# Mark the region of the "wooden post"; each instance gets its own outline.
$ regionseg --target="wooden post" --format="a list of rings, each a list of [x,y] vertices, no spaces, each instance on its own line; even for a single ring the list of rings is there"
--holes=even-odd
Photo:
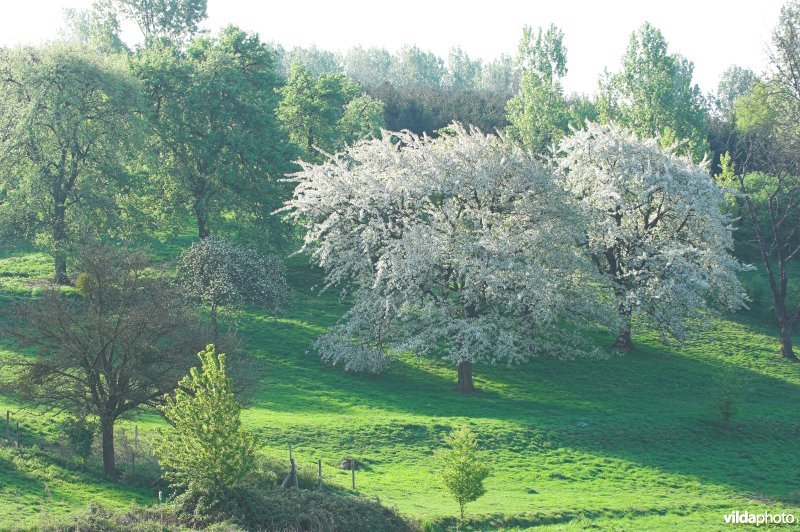
[[[134,430],[134,442],[131,455],[131,476],[135,477],[136,453],[138,445],[138,425],[135,425]]]
[[[352,490],[354,491],[356,490],[355,477],[356,464],[355,459],[351,459],[351,472],[352,486]]]
[[[321,459],[318,459],[318,488],[322,490],[322,468]]]
[[[19,447],[19,421],[16,421],[16,447]]]
[[[10,423],[10,412],[11,411],[7,410],[6,423],[6,438],[9,442],[11,440]]]

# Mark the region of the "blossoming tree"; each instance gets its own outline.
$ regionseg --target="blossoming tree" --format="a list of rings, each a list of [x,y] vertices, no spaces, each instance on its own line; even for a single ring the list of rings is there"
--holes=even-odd
[[[704,167],[661,147],[657,139],[639,140],[634,133],[613,124],[603,125],[588,123],[586,131],[576,131],[560,143],[563,156],[558,162],[563,184],[585,207],[590,219],[586,227],[588,253],[598,270],[612,284],[620,319],[615,347],[632,349],[631,319],[634,314],[642,315],[653,324],[664,338],[684,339],[687,333],[686,320],[705,317],[710,308],[738,309],[744,305],[745,295],[735,273],[743,268],[731,254],[733,246],[731,219],[719,209],[725,200],[725,190],[715,184]]]
[[[317,346],[323,359],[352,371],[379,372],[387,363],[387,348],[437,354],[458,366],[458,390],[473,391],[472,364],[477,363],[517,362],[541,352],[566,357],[588,350],[578,340],[563,332],[556,324],[594,308],[586,292],[590,268],[582,266],[578,242],[583,232],[569,195],[556,186],[552,172],[512,141],[455,124],[435,140],[406,132],[384,133],[381,139],[360,142],[322,164],[307,164],[293,177],[298,186],[283,211],[305,230],[304,248],[327,273],[327,286],[353,287],[355,304],[338,325],[318,340]]]

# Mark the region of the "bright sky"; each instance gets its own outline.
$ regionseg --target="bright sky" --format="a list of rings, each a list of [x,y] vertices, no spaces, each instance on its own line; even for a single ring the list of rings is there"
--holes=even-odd
[[[208,0],[208,27],[213,30],[230,23],[260,34],[263,40],[280,42],[287,48],[316,44],[320,48],[343,51],[354,45],[377,46],[395,51],[404,44],[415,44],[444,58],[451,47],[459,46],[471,56],[490,59],[502,53],[514,54],[523,25],[544,26],[554,23],[564,31],[568,55],[567,92],[595,92],[598,78],[605,68],[617,70],[631,32],[647,20],[662,30],[673,52],[681,53],[695,63],[695,80],[704,92],[715,91],[720,74],[733,63],[761,72],[765,66],[765,45],[777,20],[782,0],[673,0],[669,1],[581,0],[493,0],[479,3],[462,0],[352,0],[328,1],[295,0],[276,2],[260,0]],[[0,0],[0,46],[41,42],[55,37],[60,27],[64,8],[87,8],[93,0]],[[136,39],[131,30],[124,35]]]

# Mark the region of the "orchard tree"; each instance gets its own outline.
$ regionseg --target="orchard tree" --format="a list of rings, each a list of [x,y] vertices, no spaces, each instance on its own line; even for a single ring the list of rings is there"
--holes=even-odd
[[[521,72],[520,91],[507,104],[510,134],[536,153],[542,154],[562,137],[566,131],[568,118],[566,104],[560,79],[566,75],[566,49],[563,43],[563,32],[552,24],[545,32],[540,27],[535,35],[529,26],[525,26],[519,46],[517,66]]]
[[[165,477],[173,488],[185,490],[190,504],[208,506],[221,503],[228,489],[233,487],[254,468],[256,440],[254,436],[242,428],[240,416],[241,407],[234,397],[231,380],[226,374],[226,354],[216,354],[213,344],[198,353],[202,366],[192,368],[187,376],[183,377],[173,395],[168,396],[164,405],[159,408],[172,429],[159,431],[155,444],[161,466],[165,469]]]
[[[0,49],[0,172],[3,178],[0,188],[0,219],[5,231],[35,238],[37,242],[47,244],[54,255],[54,280],[60,284],[67,284],[67,253],[77,231],[91,232],[93,237],[122,228],[129,212],[123,207],[134,179],[127,168],[129,146],[139,144],[141,96],[139,86],[127,71],[123,57],[97,55],[72,44],[55,44],[40,48]]]
[[[153,270],[143,253],[125,251],[108,245],[83,250],[80,255],[81,274],[78,278],[76,296],[65,293],[55,286],[44,290],[41,298],[18,303],[8,312],[14,325],[6,331],[16,342],[36,348],[38,356],[13,356],[2,361],[10,368],[10,381],[4,383],[8,388],[34,404],[81,417],[88,414],[98,419],[101,431],[104,472],[108,476],[115,476],[114,426],[117,419],[147,405],[157,404],[178,384],[178,380],[190,367],[193,354],[208,340],[208,333],[198,326],[197,316],[190,310],[181,294],[164,275]]]
[[[623,57],[622,71],[608,75],[600,81],[600,114],[603,121],[616,121],[633,130],[643,138],[660,137],[666,148],[678,141],[685,141],[680,150],[693,156],[696,162],[702,160],[706,151],[705,120],[704,103],[698,85],[692,85],[693,63],[678,55],[669,53],[667,43],[661,31],[646,22],[639,30],[631,35],[630,43]]]
[[[332,153],[341,149],[347,143],[377,134],[383,125],[383,106],[381,102],[363,93],[359,86],[340,73],[325,73],[315,78],[309,70],[297,63],[293,65],[285,85],[279,90],[282,98],[277,111],[279,117],[290,138],[303,152],[303,157],[308,160],[318,160],[323,156],[317,153],[317,149]]]
[[[269,230],[271,238],[281,233],[270,213],[284,201],[284,188],[279,180],[291,167],[294,151],[282,130],[275,114],[279,98],[276,90],[280,83],[272,53],[255,35],[249,35],[234,27],[227,27],[215,38],[199,37],[184,50],[168,43],[157,42],[139,52],[133,60],[135,74],[143,81],[151,112],[154,149],[159,158],[150,165],[155,180],[162,184],[163,204],[166,210],[188,208],[194,213],[199,237],[205,238],[226,219],[234,218],[240,225]]]
[[[218,315],[221,308],[237,306],[244,304],[255,305],[273,312],[277,312],[283,309],[288,297],[288,287],[284,276],[285,268],[281,259],[276,256],[264,256],[253,250],[237,246],[227,240],[211,237],[194,243],[182,252],[179,259],[178,272],[182,287],[186,292],[210,307],[212,334],[212,342],[218,343]]]
[[[564,186],[585,208],[591,218],[586,226],[586,250],[600,273],[613,290],[620,319],[615,348],[632,349],[631,318],[639,314],[654,325],[664,338],[671,336],[680,341],[687,336],[686,321],[691,318],[703,318],[710,303],[734,311],[744,305],[744,295],[735,273],[744,269],[733,256],[732,219],[721,211],[726,191],[714,183],[707,171],[686,156],[678,156],[661,147],[658,139],[639,141],[635,133],[619,126],[588,123],[586,131],[576,131],[559,144],[563,157],[558,160]]]
[[[473,391],[472,364],[522,361],[541,352],[569,358],[584,348],[557,326],[593,308],[592,298],[582,291],[592,286],[576,245],[580,237],[580,221],[567,194],[555,186],[552,173],[512,140],[453,125],[436,139],[386,131],[381,139],[360,142],[336,157],[317,165],[306,164],[293,178],[298,184],[284,211],[305,230],[303,249],[326,271],[327,285],[354,286],[354,305],[336,328],[319,338],[317,345],[323,359],[352,371],[379,371],[387,364],[386,349],[410,350],[418,354],[435,353],[458,367],[458,390]]]

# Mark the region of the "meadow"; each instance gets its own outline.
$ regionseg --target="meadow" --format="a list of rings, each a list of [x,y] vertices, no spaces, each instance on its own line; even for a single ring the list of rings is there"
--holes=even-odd
[[[577,530],[587,528],[626,530],[683,529],[724,530],[723,514],[738,510],[800,513],[800,367],[779,358],[774,330],[747,312],[719,319],[684,346],[662,346],[653,332],[636,334],[637,349],[630,353],[606,352],[607,357],[566,361],[540,358],[520,366],[476,367],[476,394],[454,392],[455,369],[438,361],[402,354],[388,372],[378,376],[353,375],[320,363],[312,341],[335,322],[348,306],[334,291],[319,294],[321,274],[296,257],[288,262],[293,301],[285,314],[273,317],[250,308],[237,319],[243,353],[258,376],[258,385],[243,415],[246,427],[258,434],[263,453],[288,462],[289,443],[302,470],[311,470],[321,458],[325,482],[334,489],[350,491],[350,472],[338,468],[339,461],[352,455],[364,466],[356,475],[356,492],[395,507],[424,527],[454,527],[457,508],[436,481],[434,452],[450,428],[467,424],[477,433],[486,460],[492,469],[485,496],[468,506],[467,528]],[[0,529],[33,527],[97,501],[116,507],[159,502],[154,488],[104,480],[97,468],[81,472],[45,449],[56,442],[55,420],[38,412],[17,410],[24,406],[12,397],[0,397],[0,411],[11,409],[21,424],[21,449],[0,445]],[[0,305],[6,306],[15,298],[33,296],[50,273],[50,257],[38,252],[6,254],[0,258]],[[740,391],[735,399],[739,410],[730,427],[723,427],[714,405],[726,379],[733,379]],[[154,412],[145,412],[121,426],[136,424],[144,436],[162,424]],[[153,247],[160,260],[172,257],[183,240]],[[600,345],[609,345],[613,339],[601,331],[586,331]],[[4,340],[0,352],[6,353],[16,348]]]

